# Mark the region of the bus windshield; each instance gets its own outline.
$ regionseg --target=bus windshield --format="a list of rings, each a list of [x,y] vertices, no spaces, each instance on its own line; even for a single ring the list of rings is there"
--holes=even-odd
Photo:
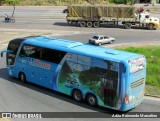
[[[7,57],[6,62],[7,60],[7,65],[14,65],[17,52],[21,43],[23,43],[21,42],[25,40],[22,39],[15,39],[9,42],[7,50],[11,51],[8,53],[7,52]]]

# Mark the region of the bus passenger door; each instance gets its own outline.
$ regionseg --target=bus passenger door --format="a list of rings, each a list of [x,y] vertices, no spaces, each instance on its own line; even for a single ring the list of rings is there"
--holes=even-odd
[[[18,76],[19,74],[19,72],[23,72],[26,76],[27,78],[27,72],[28,64],[27,66],[28,60],[28,58],[26,57],[22,57],[24,56],[19,55],[16,60],[18,60],[16,62],[16,66],[17,70],[16,68],[17,74]]]

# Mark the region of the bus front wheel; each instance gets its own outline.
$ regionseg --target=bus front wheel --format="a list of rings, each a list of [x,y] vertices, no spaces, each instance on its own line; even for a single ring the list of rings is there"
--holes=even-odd
[[[81,102],[83,98],[82,96],[82,92],[81,91],[76,89],[76,90],[73,91],[72,95],[74,100],[78,102]]]
[[[22,72],[19,73],[19,78],[22,83],[25,83],[26,81],[26,77],[24,73]]]
[[[87,97],[87,103],[92,106],[96,106],[97,105],[97,101],[96,96],[92,94],[88,94]]]

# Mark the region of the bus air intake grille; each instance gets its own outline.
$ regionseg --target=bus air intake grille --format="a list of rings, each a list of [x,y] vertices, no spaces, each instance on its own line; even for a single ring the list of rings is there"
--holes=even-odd
[[[137,87],[143,84],[144,82],[144,78],[141,79],[135,82],[131,83],[131,87],[132,89]]]

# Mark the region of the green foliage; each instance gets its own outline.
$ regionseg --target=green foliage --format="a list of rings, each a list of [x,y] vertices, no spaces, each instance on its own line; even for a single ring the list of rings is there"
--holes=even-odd
[[[160,88],[160,75],[159,77],[160,69],[160,47],[158,46],[154,46],[156,47],[144,47],[140,48],[136,47],[131,47],[123,49],[121,49],[127,51],[131,52],[138,53],[145,55],[145,56],[147,60],[147,77],[146,84],[151,86],[155,86]]]
[[[5,0],[0,0],[0,5],[3,5],[4,1]]]
[[[113,3],[120,4],[126,4],[127,2],[127,0],[112,0]]]
[[[0,0],[0,3],[4,1],[5,0]]]
[[[4,0],[4,2],[10,5],[14,5],[18,4],[19,0]]]
[[[129,2],[130,4],[131,2],[131,0],[0,0],[0,3],[3,3],[11,5],[11,4],[18,5],[35,5],[42,6],[40,5],[48,6],[57,5],[61,5],[76,4],[101,4],[112,3],[121,4],[125,4]]]

